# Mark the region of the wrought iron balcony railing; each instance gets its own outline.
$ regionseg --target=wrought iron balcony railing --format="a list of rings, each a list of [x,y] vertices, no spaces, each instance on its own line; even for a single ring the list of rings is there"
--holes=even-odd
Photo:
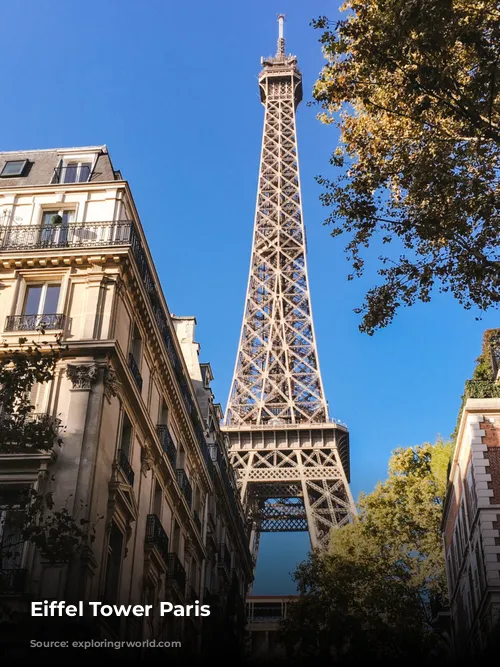
[[[20,225],[5,227],[0,227],[0,251],[37,249],[44,248],[67,248],[130,245],[138,242],[136,230],[132,221],[103,221],[99,222],[85,222],[38,225]]]
[[[197,527],[200,534],[202,533],[202,523],[198,513],[195,509],[193,512],[193,515],[194,521]]]
[[[176,553],[169,553],[168,556],[167,568],[168,574],[168,578],[176,583],[181,592],[184,594],[184,592],[186,581],[186,574],[185,570],[180,561]]]
[[[65,328],[65,318],[64,314],[26,314],[22,315],[8,316],[7,315],[5,329],[6,332],[22,331],[38,331],[61,330]]]
[[[49,450],[54,446],[61,427],[61,420],[46,413],[35,413],[21,414],[13,412],[0,413],[0,439],[3,445],[3,453],[18,452],[25,454]]]
[[[176,466],[177,452],[176,447],[166,424],[158,424],[156,428],[157,428],[157,433],[161,443],[163,451],[165,452],[174,470]]]
[[[284,609],[282,604],[278,603],[273,603],[266,605],[260,603],[254,604],[253,611],[250,604],[247,603],[247,615],[252,622],[276,622],[281,621],[284,617]]]
[[[192,488],[190,484],[184,469],[176,469],[176,474],[177,482],[187,502],[189,507],[191,508],[192,498]]]
[[[20,593],[24,592],[27,575],[27,570],[18,568],[6,569],[1,568],[0,571],[0,594],[13,593]]]
[[[129,353],[129,367],[135,382],[139,390],[142,391],[143,380],[137,363],[132,353]]]
[[[152,545],[157,548],[165,563],[168,564],[168,558],[169,554],[168,547],[168,537],[160,521],[159,517],[155,514],[149,514],[147,517],[145,543],[148,545]]]
[[[118,464],[130,485],[133,486],[134,480],[134,472],[131,466],[128,458],[126,454],[121,450],[119,450],[118,455]]]

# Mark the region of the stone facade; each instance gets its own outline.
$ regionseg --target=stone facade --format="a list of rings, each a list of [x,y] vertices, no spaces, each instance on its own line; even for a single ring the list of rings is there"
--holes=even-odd
[[[467,653],[477,653],[486,648],[489,634],[498,619],[500,609],[500,398],[469,399],[465,403],[459,428],[456,447],[450,473],[448,490],[445,502],[442,527],[453,630],[453,641],[457,658]]]
[[[106,146],[23,153],[0,153],[0,175],[6,163],[28,161],[24,174],[0,181],[0,337],[9,349],[23,336],[40,344],[44,350],[58,339],[64,346],[53,381],[34,387],[31,397],[36,411],[60,419],[62,444],[50,451],[0,456],[0,495],[26,485],[53,492],[55,503],[96,526],[93,547],[75,556],[69,564],[55,566],[44,562],[32,543],[26,542],[16,564],[0,563],[0,596],[22,613],[30,600],[105,600],[126,604],[209,601],[223,618],[236,619],[253,573],[245,524],[218,424],[221,414],[212,399],[209,374],[189,356],[190,347],[179,340],[160,285],[128,183],[112,167]],[[185,639],[191,647],[201,647],[201,618],[177,618],[168,622],[156,616],[145,619],[122,618],[105,624],[103,632],[111,637]],[[9,511],[8,503],[1,501],[4,517]],[[234,634],[242,625],[233,622]]]

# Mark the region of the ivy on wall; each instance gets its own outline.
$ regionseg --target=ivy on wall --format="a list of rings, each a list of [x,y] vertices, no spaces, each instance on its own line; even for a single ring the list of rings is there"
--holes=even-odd
[[[476,360],[476,366],[472,374],[472,378],[466,381],[456,425],[451,437],[454,443],[456,444],[460,422],[465,404],[468,398],[500,398],[500,384],[497,378],[498,372],[500,369],[500,328],[495,328],[484,331],[481,355]]]

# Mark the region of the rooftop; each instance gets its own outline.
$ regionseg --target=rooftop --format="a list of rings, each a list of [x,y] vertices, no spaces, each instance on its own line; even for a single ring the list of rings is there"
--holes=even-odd
[[[0,152],[0,189],[59,184],[69,184],[89,182],[107,182],[115,180],[122,180],[121,172],[114,170],[106,145],[95,146],[73,147]]]

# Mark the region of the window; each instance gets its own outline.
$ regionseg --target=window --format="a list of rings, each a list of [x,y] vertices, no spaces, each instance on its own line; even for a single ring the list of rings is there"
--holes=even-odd
[[[173,527],[171,545],[171,552],[175,553],[179,556],[180,542],[180,527],[175,519],[173,522]]]
[[[161,518],[162,496],[163,497],[161,486],[159,484],[157,480],[155,484],[155,489],[153,505],[153,513],[159,518]]]
[[[15,160],[11,161],[7,161],[4,166],[0,174],[1,177],[9,177],[22,176],[25,168],[27,164],[28,160]]]
[[[164,425],[168,425],[168,408],[164,400],[162,400],[159,419],[159,424]]]
[[[5,331],[63,330],[65,325],[65,316],[59,312],[60,308],[59,303],[60,299],[61,285],[57,283],[45,282],[38,283],[28,283],[22,296],[22,303],[18,307],[17,314],[7,317]]]
[[[133,428],[128,416],[125,412],[119,442],[119,446],[117,454],[119,467],[130,485],[133,486],[135,476],[130,462],[133,437]]]
[[[42,219],[42,226],[46,227],[54,225],[65,225],[70,223],[74,221],[74,217],[75,211],[72,209],[61,209],[57,210],[44,211]]]
[[[139,367],[141,363],[142,349],[142,338],[139,330],[137,326],[138,325],[134,325],[133,332],[131,347],[131,352],[137,365]]]
[[[46,398],[48,394],[49,383],[43,383],[35,382],[32,386],[31,391],[26,392],[26,400],[29,404],[33,406],[33,412],[35,414],[44,412],[46,404]]]
[[[130,461],[132,438],[132,425],[129,418],[125,412],[123,423],[119,449],[125,456]]]
[[[185,464],[185,452],[183,446],[179,444],[177,451],[178,451],[176,468],[177,467],[178,469],[183,468],[184,468]]]
[[[121,568],[123,553],[123,535],[113,520],[111,527],[108,544],[108,549],[104,591],[104,597],[106,602],[113,603],[117,601],[118,597]]]
[[[72,161],[70,162],[62,163],[55,169],[54,180],[55,183],[73,183],[86,182],[89,180],[91,173],[92,163],[88,161]]]
[[[43,247],[66,246],[68,242],[68,237],[71,232],[69,226],[74,220],[76,212],[72,209],[61,209],[57,210],[47,210],[43,212],[40,236],[40,245]]]
[[[28,285],[26,290],[22,315],[38,315],[53,314],[57,313],[61,284],[40,283],[40,284]]]
[[[142,353],[142,339],[137,325],[134,325],[130,350],[129,355],[129,367],[135,382],[139,390],[142,391],[142,386],[143,382],[140,370]]]

